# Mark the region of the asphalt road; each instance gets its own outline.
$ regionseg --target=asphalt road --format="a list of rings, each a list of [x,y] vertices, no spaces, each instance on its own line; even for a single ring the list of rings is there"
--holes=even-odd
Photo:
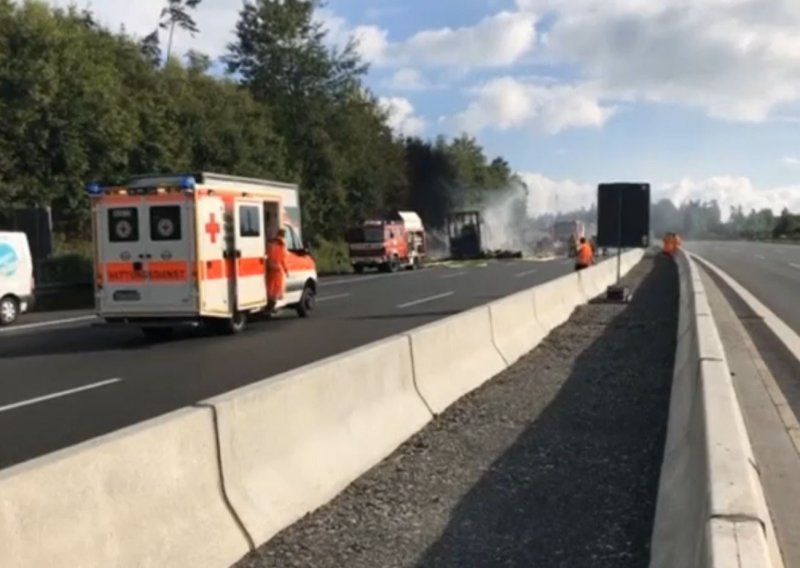
[[[796,332],[800,334],[800,245],[743,242],[692,242],[685,245],[686,249],[701,256],[719,267],[746,288]]]
[[[318,295],[318,307],[311,319],[302,320],[290,313],[273,320],[253,323],[240,336],[222,337],[192,332],[166,343],[148,343],[136,329],[104,329],[91,327],[86,313],[58,314],[55,321],[37,321],[0,331],[0,469],[147,419],[291,369],[470,308],[571,272],[573,263],[560,259],[546,262],[508,261],[422,270],[388,275],[370,274],[322,279]]]

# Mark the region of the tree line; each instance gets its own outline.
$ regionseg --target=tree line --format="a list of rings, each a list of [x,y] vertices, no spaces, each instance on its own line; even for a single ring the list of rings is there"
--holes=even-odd
[[[318,0],[256,0],[244,3],[220,72],[210,57],[194,50],[177,57],[172,44],[175,32],[201,34],[193,15],[203,8],[201,0],[166,0],[157,29],[141,38],[102,26],[89,10],[54,8],[39,0],[0,0],[0,209],[51,205],[56,229],[74,238],[87,237],[89,209],[84,187],[88,181],[119,183],[132,174],[203,170],[300,183],[306,232],[312,239],[338,239],[349,224],[394,209],[416,209],[430,227],[442,227],[446,214],[455,207],[478,206],[488,194],[521,182],[503,158],[490,159],[473,137],[424,139],[401,137],[390,129],[387,111],[363,81],[367,68],[352,41],[341,49],[331,48],[313,13],[323,5]]]

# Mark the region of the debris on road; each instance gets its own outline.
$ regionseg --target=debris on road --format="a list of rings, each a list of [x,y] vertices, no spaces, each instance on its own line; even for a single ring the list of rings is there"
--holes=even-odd
[[[621,567],[646,566],[666,427],[676,337],[678,292],[677,271],[669,258],[645,258],[623,281],[635,293],[630,305],[594,303],[581,307],[534,350],[502,374],[458,402],[327,505],[293,525],[238,563],[237,568],[312,566],[316,568],[414,566],[456,567],[473,566]]]

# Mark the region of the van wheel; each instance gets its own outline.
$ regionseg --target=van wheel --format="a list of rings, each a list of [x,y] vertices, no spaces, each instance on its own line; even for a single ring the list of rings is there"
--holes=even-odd
[[[0,300],[0,326],[10,325],[15,322],[19,314],[19,304],[15,297],[7,296]]]
[[[308,317],[315,308],[316,302],[315,298],[316,294],[314,288],[310,285],[307,284],[304,288],[301,298],[296,308],[297,313],[299,317],[304,318]]]
[[[146,327],[142,328],[142,332],[148,340],[155,341],[163,341],[167,340],[171,338],[173,334],[173,328],[167,327]]]

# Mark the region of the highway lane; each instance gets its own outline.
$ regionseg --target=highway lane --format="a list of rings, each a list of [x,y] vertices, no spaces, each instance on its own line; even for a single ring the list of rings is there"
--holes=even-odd
[[[274,320],[254,323],[240,336],[220,337],[191,332],[165,343],[148,343],[137,330],[97,329],[84,321],[53,327],[25,328],[0,335],[0,468],[89,439],[323,358],[459,312],[571,272],[572,263],[561,259],[547,262],[514,261],[488,262],[484,267],[469,265],[384,275],[350,276],[321,280],[318,309],[310,319],[302,320],[289,313]]]
[[[701,256],[719,267],[746,288],[796,332],[800,334],[800,245],[743,242],[690,242],[685,245],[686,249]]]

